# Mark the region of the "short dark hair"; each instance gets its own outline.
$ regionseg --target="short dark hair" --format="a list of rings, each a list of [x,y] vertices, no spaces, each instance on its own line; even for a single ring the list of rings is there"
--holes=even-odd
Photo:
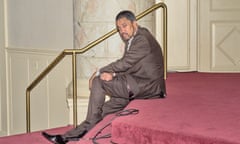
[[[115,20],[117,21],[118,20],[122,18],[126,18],[131,21],[131,22],[136,21],[136,17],[135,17],[134,13],[128,10],[124,10],[120,12],[119,11],[118,15],[117,15]]]

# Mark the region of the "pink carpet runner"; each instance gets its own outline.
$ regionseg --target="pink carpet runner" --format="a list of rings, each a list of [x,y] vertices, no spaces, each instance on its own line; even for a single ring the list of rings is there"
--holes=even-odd
[[[104,135],[109,133],[113,134],[111,138],[97,140],[98,144],[111,144],[111,141],[120,144],[240,144],[240,108],[239,104],[240,100],[240,73],[230,74],[214,73],[169,73],[167,81],[167,89],[168,95],[166,99],[144,100],[134,100],[128,105],[126,109],[132,108],[139,109],[139,114],[114,118],[112,125],[106,128],[100,135]],[[0,144],[13,144],[17,143],[26,144],[48,144],[49,142],[42,137],[39,132],[32,132],[34,133],[3,137],[0,138]],[[75,142],[71,142],[68,144],[92,144],[91,138],[96,134],[96,132],[109,122],[114,115],[109,115],[88,133],[87,133],[82,140]],[[53,134],[62,133],[71,128],[71,126],[64,127],[50,130],[48,131]]]

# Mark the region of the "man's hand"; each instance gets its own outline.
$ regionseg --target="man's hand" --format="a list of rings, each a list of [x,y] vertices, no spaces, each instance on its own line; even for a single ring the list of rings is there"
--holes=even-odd
[[[113,79],[114,75],[114,73],[109,73],[105,72],[100,74],[100,79],[105,81],[109,81]],[[95,77],[97,72],[94,72],[90,78],[89,81],[89,88],[90,90],[92,86],[92,82]]]
[[[100,79],[102,80],[109,81],[113,79],[113,73],[109,73],[105,72],[100,74]]]

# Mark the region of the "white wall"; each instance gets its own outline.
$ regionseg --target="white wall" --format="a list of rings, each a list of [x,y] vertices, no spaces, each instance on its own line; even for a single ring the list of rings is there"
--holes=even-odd
[[[199,0],[198,8],[199,10],[199,20],[198,18],[199,26],[199,41],[198,39],[199,45],[199,57],[198,70],[206,72],[240,72],[240,0],[209,0],[201,1]]]
[[[167,63],[168,67],[168,71],[196,71],[197,65],[197,8],[197,0],[155,0],[156,3],[160,2],[164,2],[167,6],[168,23],[167,28],[168,26],[168,35],[167,40],[168,48],[167,46],[168,59]],[[157,19],[156,23],[157,31],[157,38],[162,41],[162,15],[161,10],[157,10]]]
[[[8,34],[8,47],[12,47],[34,49],[57,49],[72,48],[73,38],[73,31],[72,0],[7,0],[7,6]]]
[[[63,49],[72,48],[73,46],[73,14],[72,1],[68,0],[7,0],[5,1],[1,0],[0,15],[2,19],[0,21],[0,33],[4,30],[6,31],[6,35],[0,35],[0,41],[1,67],[0,72],[1,78],[0,89],[1,95],[0,99],[1,105],[1,131],[5,131],[1,133],[1,135],[22,133],[26,131],[26,115],[25,111],[26,107],[25,98],[26,100],[25,91],[27,87],[53,60]],[[53,71],[49,73],[47,77],[32,90],[31,95],[31,130],[33,131],[48,128],[63,126],[69,124],[69,112],[67,107],[66,88],[72,79],[71,74],[71,57],[67,56],[60,64],[55,67]],[[5,9],[6,15],[2,14],[3,9]]]

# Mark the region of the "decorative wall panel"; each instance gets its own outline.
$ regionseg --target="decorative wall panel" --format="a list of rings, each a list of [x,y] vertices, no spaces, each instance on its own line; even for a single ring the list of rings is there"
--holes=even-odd
[[[211,4],[210,2],[211,7],[210,7],[212,11],[240,11],[240,1],[238,0],[211,0]]]
[[[213,31],[212,36],[213,41],[212,50],[213,59],[212,62],[212,68],[225,67],[230,67],[228,66],[236,67],[240,66],[240,23],[234,22],[224,23],[221,22],[217,23],[213,23],[212,26]]]
[[[207,0],[205,1],[199,1],[199,71],[214,72],[239,72],[240,70],[240,10],[240,0]]]
[[[7,62],[8,66],[9,96],[9,104],[8,102],[9,112],[10,127],[9,134],[16,134],[26,132],[26,89],[30,84],[48,65],[56,56],[56,52],[44,50],[44,51],[29,50],[25,50],[18,48],[8,48],[7,52],[8,56]],[[55,67],[55,69],[48,74],[31,92],[31,131],[39,130],[61,126],[69,124],[69,111],[67,107],[66,89],[68,85],[72,80],[71,75],[71,57],[66,57],[60,64]]]

